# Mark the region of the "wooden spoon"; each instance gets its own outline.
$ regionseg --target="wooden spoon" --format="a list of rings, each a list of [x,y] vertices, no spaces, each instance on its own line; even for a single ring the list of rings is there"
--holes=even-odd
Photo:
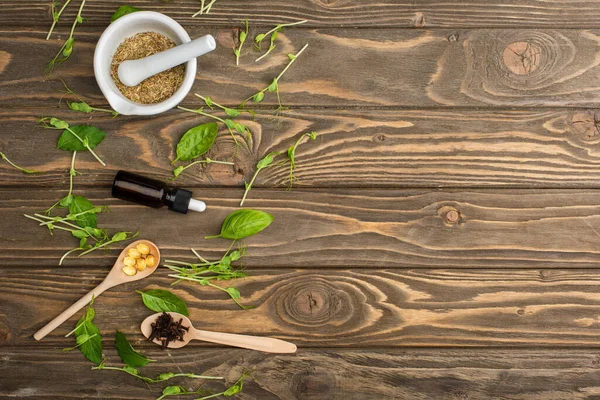
[[[183,341],[173,341],[168,344],[167,348],[181,348],[185,346],[192,340],[199,340],[231,346],[244,348],[261,351],[269,353],[295,353],[297,349],[296,345],[292,343],[277,339],[246,335],[235,334],[214,332],[195,329],[192,325],[190,320],[184,315],[174,312],[168,312],[177,323],[182,318],[182,325],[190,329],[184,334]],[[146,338],[150,337],[152,330],[152,325],[162,313],[156,313],[146,318],[141,325],[141,332]],[[162,345],[161,341],[156,338],[152,341],[157,344]]]
[[[89,303],[91,299],[97,297],[106,290],[118,285],[139,280],[147,277],[155,271],[160,262],[160,252],[157,246],[152,242],[145,240],[139,240],[132,243],[123,250],[109,273],[103,281],[96,287],[34,334],[33,336],[36,340],[40,340],[50,333],[77,312]],[[122,270],[124,266],[123,260],[127,255],[128,250],[137,246],[139,244],[145,244],[150,248],[150,252],[155,258],[155,266],[151,268],[147,267],[142,271],[138,271],[135,275],[131,276],[126,275]]]

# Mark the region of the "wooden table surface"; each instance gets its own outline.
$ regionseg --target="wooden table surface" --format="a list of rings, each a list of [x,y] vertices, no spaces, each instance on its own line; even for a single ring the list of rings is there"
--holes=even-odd
[[[0,398],[154,399],[166,384],[151,387],[119,372],[95,371],[79,352],[61,352],[74,341],[67,337],[79,314],[39,343],[31,335],[103,279],[121,246],[56,265],[62,253],[76,245],[72,236],[58,233],[52,237],[22,216],[47,207],[67,193],[70,154],[56,149],[57,132],[36,127],[38,117],[53,115],[75,123],[93,123],[109,133],[97,151],[108,163],[103,169],[88,153],[78,157],[75,191],[112,210],[99,216],[100,225],[111,230],[141,229],[141,237],[157,242],[166,258],[188,259],[190,246],[216,258],[229,243],[202,238],[217,231],[226,214],[238,208],[245,180],[251,179],[256,161],[269,152],[285,149],[303,132],[315,130],[319,138],[297,150],[299,186],[285,191],[286,166],[276,166],[261,173],[246,205],[273,213],[276,221],[265,232],[246,240],[249,250],[245,264],[249,277],[235,282],[250,310],[243,311],[219,291],[193,284],[179,284],[171,289],[186,301],[197,327],[227,332],[271,336],[295,342],[300,347],[296,355],[271,355],[196,342],[183,351],[163,351],[143,341],[137,326],[149,313],[134,290],[168,288],[172,280],[162,268],[149,279],[111,289],[96,300],[96,321],[104,337],[104,352],[110,364],[120,363],[113,345],[115,329],[125,332],[136,348],[160,362],[144,368],[149,376],[170,369],[222,375],[231,383],[245,367],[254,370],[255,380],[246,385],[240,399],[587,399],[600,397],[600,117],[600,1],[474,0],[469,2],[388,0],[217,0],[209,15],[191,19],[200,2],[193,0],[132,0],[127,4],[167,14],[181,23],[193,38],[210,32],[218,41],[218,50],[200,59],[194,90],[231,107],[268,84],[287,62],[286,54],[310,45],[280,82],[283,102],[292,108],[276,116],[274,95],[256,107],[259,117],[243,119],[253,133],[248,152],[235,153],[235,167],[213,165],[184,173],[177,182],[208,202],[208,212],[186,216],[111,199],[109,187],[116,170],[124,169],[167,180],[175,145],[184,131],[206,120],[176,109],[153,117],[86,115],[59,106],[63,80],[93,106],[107,106],[93,76],[92,62],[95,45],[121,0],[89,0],[83,12],[86,22],[77,28],[74,54],[49,77],[41,72],[63,43],[80,2],[69,5],[52,41],[44,40],[50,24],[50,0],[0,0],[0,149],[15,163],[44,172],[25,176],[2,162],[0,169]],[[245,16],[249,18],[251,37],[279,23],[308,19],[307,23],[281,33],[274,53],[260,64],[248,40],[238,68],[231,50]],[[221,131],[210,158],[234,157],[234,146],[227,132]],[[183,104],[198,108],[201,102],[190,93]],[[194,381],[177,381],[192,388]]]

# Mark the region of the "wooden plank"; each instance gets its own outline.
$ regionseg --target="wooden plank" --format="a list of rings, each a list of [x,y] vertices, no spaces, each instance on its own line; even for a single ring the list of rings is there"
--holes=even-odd
[[[600,260],[597,243],[600,218],[600,199],[596,190],[505,190],[450,191],[329,189],[325,192],[321,190],[258,190],[253,190],[245,206],[266,210],[274,215],[275,223],[264,232],[246,240],[249,250],[246,266],[301,267],[312,265],[319,267],[364,267],[368,268],[395,267],[520,268],[597,267]],[[203,240],[204,236],[218,233],[226,215],[238,208],[242,190],[218,189],[196,190],[196,196],[207,201],[208,212],[186,215],[129,204],[110,198],[109,190],[78,190],[74,193],[88,196],[95,205],[110,205],[112,212],[99,216],[99,225],[113,231],[142,229],[142,237],[155,241],[169,258],[190,256],[189,247],[196,247],[211,257],[220,256],[230,244],[227,240]],[[24,266],[55,266],[61,255],[76,244],[73,238],[62,232],[49,237],[48,232],[21,216],[45,209],[64,195],[66,191],[14,189],[0,191],[0,220],[4,224],[0,234],[0,264]],[[76,265],[87,266],[109,265],[118,252],[114,249],[107,253],[96,252],[76,261]]]
[[[292,341],[302,347],[408,347],[412,346],[451,347],[511,346],[526,347],[554,346],[565,347],[597,346],[599,327],[600,299],[595,295],[600,289],[599,270],[469,270],[337,269],[325,271],[316,269],[282,270],[248,269],[250,277],[228,283],[241,291],[243,304],[256,306],[250,310],[242,310],[220,291],[192,283],[182,283],[172,286],[168,270],[161,268],[146,280],[113,288],[95,301],[96,321],[104,336],[113,337],[115,328],[139,340],[139,324],[151,311],[147,310],[135,290],[168,288],[186,301],[196,327],[217,331],[272,336]],[[0,293],[0,345],[26,346],[32,343],[32,334],[98,284],[108,270],[100,267],[36,269],[21,267],[0,269],[4,289]],[[73,339],[64,337],[75,325],[81,312],[39,343],[43,346],[68,347]],[[194,341],[193,346],[204,347],[212,345]]]
[[[299,187],[508,187],[517,188],[540,187],[570,188],[597,187],[600,180],[600,159],[596,150],[599,134],[594,122],[594,113],[587,111],[544,111],[534,110],[514,111],[354,110],[290,110],[279,116],[270,114],[261,115],[254,121],[250,118],[240,119],[252,129],[252,142],[240,134],[238,140],[247,142],[247,149],[238,148],[237,152],[229,134],[223,129],[214,149],[208,155],[211,159],[235,161],[235,167],[219,165],[193,167],[176,181],[179,186],[241,186],[253,177],[255,162],[269,152],[284,151],[293,144],[302,132],[317,131],[320,137],[315,141],[300,146],[297,152]],[[89,154],[80,153],[75,166],[82,174],[76,178],[76,185],[109,186],[117,170],[132,170],[164,180],[171,179],[175,146],[184,131],[206,120],[189,113],[174,111],[149,119],[122,116],[117,118],[94,116],[91,121],[88,115],[63,110],[54,112],[47,109],[0,110],[0,118],[12,127],[0,133],[0,149],[15,162],[45,172],[39,176],[24,175],[4,163],[0,164],[0,187],[65,187],[71,154],[54,148],[60,132],[44,130],[34,124],[41,115],[55,115],[72,123],[95,124],[108,132],[108,138],[96,149],[109,165],[102,169]],[[256,182],[256,187],[286,187],[289,174],[288,165],[277,165],[262,172]]]
[[[597,3],[593,1],[548,2],[533,0],[477,0],[466,3],[458,2],[423,0],[418,2],[394,0],[348,0],[344,1],[310,0],[297,0],[292,3],[285,0],[246,1],[242,0],[218,0],[209,13],[192,20],[191,16],[199,10],[200,1],[174,1],[167,3],[149,0],[132,0],[127,3],[145,10],[163,12],[182,23],[210,25],[231,25],[246,17],[254,24],[274,24],[305,19],[310,21],[307,26],[414,28],[448,27],[452,28],[501,27],[596,28],[600,20]],[[49,26],[51,21],[48,1],[30,0],[23,2],[1,0],[0,5],[3,11],[0,21],[3,25],[24,26]],[[118,0],[87,3],[83,13],[88,25],[108,25],[112,13],[123,3]],[[65,25],[75,17],[78,6],[75,2],[65,12],[63,20]]]
[[[188,26],[192,38],[209,32],[216,36],[219,48],[215,52],[200,59],[196,89],[220,102],[237,106],[244,99],[268,85],[288,61],[286,54],[299,50],[306,42],[310,46],[281,80],[280,88],[284,104],[288,106],[451,107],[476,107],[487,106],[528,107],[532,106],[599,107],[600,89],[589,83],[600,80],[598,31],[578,30],[506,30],[480,29],[457,32],[448,30],[316,29],[291,29],[280,36],[280,43],[275,55],[260,63],[253,62],[257,54],[252,46],[245,46],[240,67],[235,66],[232,50],[234,29]],[[41,75],[46,62],[53,57],[63,43],[59,40],[44,41],[44,30],[37,28],[4,29],[0,33],[0,75],[2,79],[0,101],[1,107],[47,106],[60,98],[60,82]],[[92,27],[79,30],[73,56],[65,64],[57,68],[56,77],[62,77],[81,95],[97,99],[103,98],[93,78],[92,57],[101,29]],[[272,106],[277,103],[274,95],[267,97],[264,105]],[[199,104],[190,94],[185,104]]]
[[[244,368],[254,369],[256,380],[245,384],[242,399],[292,399],[373,400],[397,398],[406,399],[589,399],[595,397],[600,390],[597,350],[572,350],[558,352],[554,350],[446,350],[414,349],[409,351],[389,350],[300,350],[297,355],[269,355],[243,350],[194,350],[190,352],[153,352],[152,356],[159,362],[142,369],[151,376],[169,370],[192,370],[226,376],[228,382],[233,382]],[[0,387],[0,396],[9,397],[78,399],[85,398],[136,399],[157,398],[165,384],[146,385],[123,373],[108,371],[91,371],[89,363],[76,353],[61,353],[55,350],[41,349],[3,348],[0,352],[3,383]],[[174,381],[189,389],[198,387],[197,381]],[[209,387],[216,390],[225,386],[212,382]],[[119,359],[110,348],[111,362]]]

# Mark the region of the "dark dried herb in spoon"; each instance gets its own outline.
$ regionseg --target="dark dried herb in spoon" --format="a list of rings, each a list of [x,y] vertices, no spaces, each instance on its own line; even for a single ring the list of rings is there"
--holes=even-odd
[[[163,312],[151,326],[152,331],[147,340],[153,341],[155,338],[161,341],[163,349],[168,347],[169,343],[173,341],[183,341],[184,335],[188,332],[189,328],[182,325],[183,319],[181,319],[177,322],[175,322],[170,314]]]

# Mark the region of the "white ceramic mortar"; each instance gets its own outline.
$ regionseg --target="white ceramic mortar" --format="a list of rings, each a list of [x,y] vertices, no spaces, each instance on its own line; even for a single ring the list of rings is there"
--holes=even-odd
[[[110,68],[114,54],[121,43],[127,38],[139,33],[151,31],[167,36],[178,45],[190,42],[190,37],[180,24],[171,18],[161,13],[146,11],[141,11],[125,15],[109,25],[100,38],[96,46],[94,57],[94,71],[97,82],[102,92],[113,109],[123,115],[154,115],[171,109],[179,104],[184,99],[191,89],[194,82],[197,70],[197,59],[193,58],[185,64],[185,75],[182,85],[171,97],[162,102],[154,104],[139,104],[128,99],[119,91],[110,74]],[[209,37],[209,43],[212,39],[213,50],[215,45],[213,37]]]

